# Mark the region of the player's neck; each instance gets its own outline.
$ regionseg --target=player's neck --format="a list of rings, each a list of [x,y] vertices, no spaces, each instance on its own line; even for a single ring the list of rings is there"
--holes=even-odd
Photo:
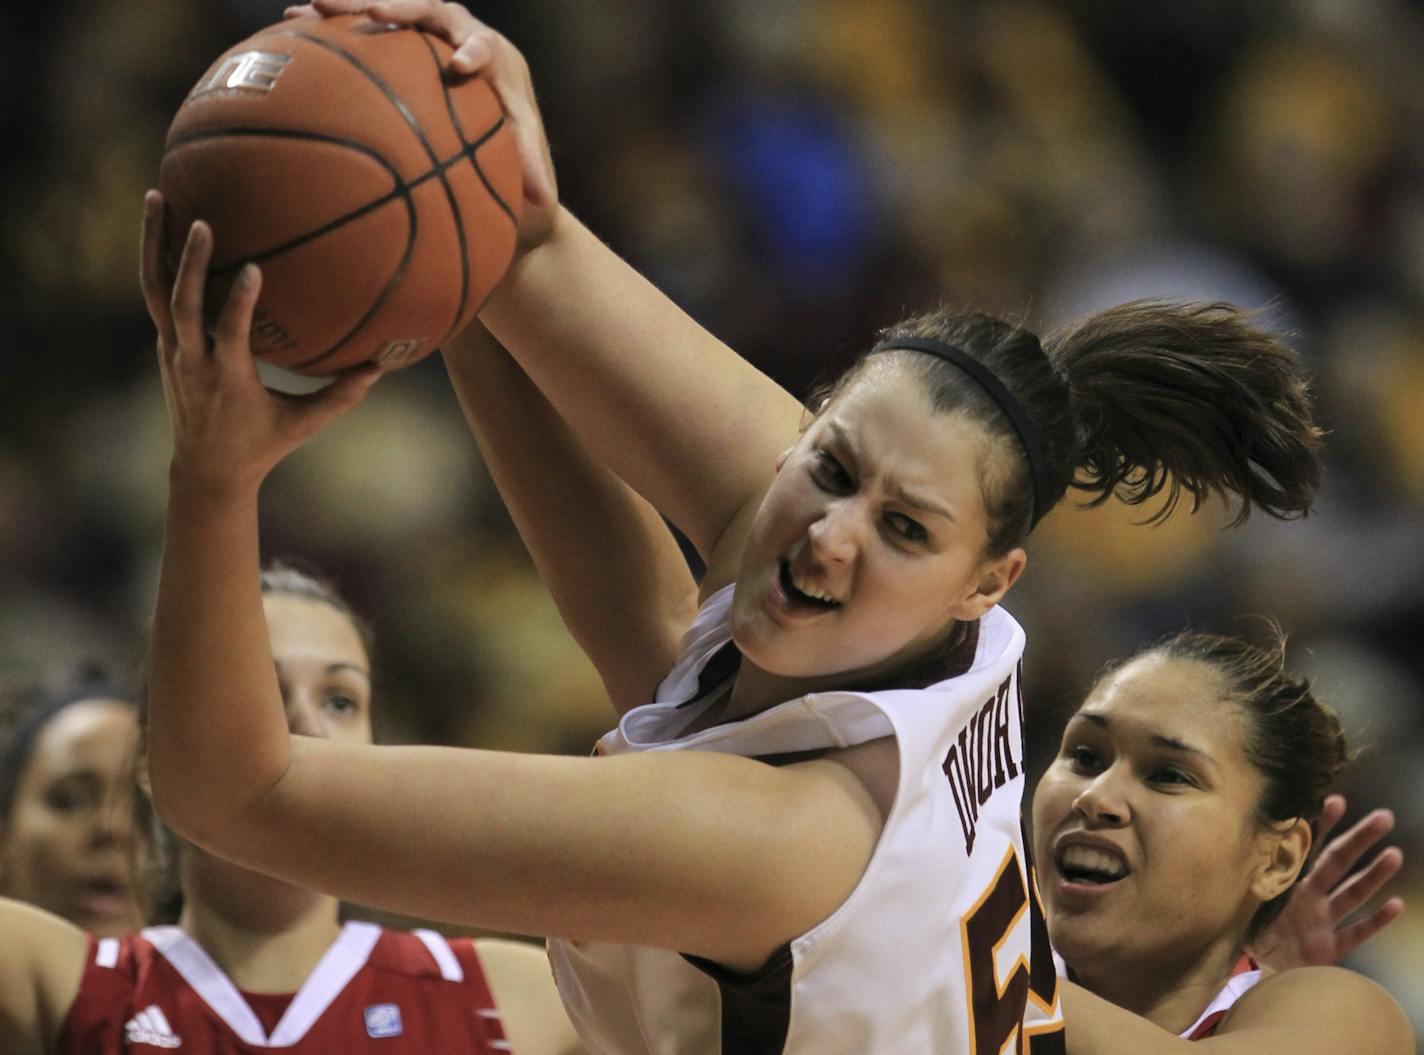
[[[1119,960],[1102,971],[1084,971],[1072,963],[1077,980],[1093,993],[1150,1021],[1169,1032],[1180,1033],[1192,1025],[1230,977],[1240,955],[1239,942],[1223,938],[1184,962],[1170,962],[1156,955],[1147,962],[1127,963]]]
[[[335,898],[300,889],[187,847],[181,863],[185,904],[179,924],[213,959],[241,990],[263,993],[290,993],[297,990],[339,934],[338,903]]]

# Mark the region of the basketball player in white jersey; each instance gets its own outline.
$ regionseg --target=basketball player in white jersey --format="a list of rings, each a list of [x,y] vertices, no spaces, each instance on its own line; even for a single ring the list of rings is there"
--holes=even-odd
[[[156,901],[179,893],[182,905],[175,922],[119,936],[95,936],[41,909],[0,897],[0,1050],[10,1055],[119,1055],[166,1050],[225,1055],[271,1050],[318,1055],[334,1052],[571,1055],[581,1049],[559,1004],[542,950],[519,942],[444,938],[433,931],[399,932],[356,921],[341,923],[336,900],[227,863],[190,846],[178,847],[174,890],[154,890]],[[362,631],[338,594],[313,577],[279,567],[263,573],[267,621],[293,733],[340,742],[371,742],[370,662]],[[132,752],[139,733],[133,707],[117,704],[110,693],[106,725],[89,724],[83,774],[68,779],[107,787],[134,786]],[[95,811],[118,815],[111,827],[127,830],[128,794],[93,803]],[[46,726],[54,729],[87,705],[84,701],[49,710]],[[149,831],[152,818],[139,799],[134,815],[140,834]],[[33,741],[43,749],[47,733],[41,727]]]
[[[1104,674],[1065,729],[1059,754],[1038,785],[1034,800],[1034,837],[1051,937],[1071,979],[1065,999],[1069,1051],[1075,1055],[1164,1055],[1196,1041],[1213,1050],[1261,1055],[1334,1055],[1341,1052],[1413,1055],[1413,1032],[1398,1005],[1371,980],[1329,964],[1334,950],[1313,965],[1264,974],[1247,950],[1284,906],[1311,846],[1325,800],[1347,756],[1339,722],[1313,696],[1306,680],[1289,675],[1282,666],[1283,639],[1268,651],[1239,639],[1184,633],[1152,647]],[[1339,940],[1356,942],[1397,916],[1399,906],[1385,906]],[[1394,850],[1361,883],[1371,891],[1398,856]],[[1344,911],[1358,901],[1344,890]]]
[[[1292,354],[1229,307],[1137,303],[1102,313],[1046,340],[996,319],[938,311],[897,324],[805,417],[801,403],[695,324],[558,207],[527,71],[517,51],[457,6],[407,0],[371,9],[381,21],[422,21],[455,41],[455,73],[481,68],[502,97],[526,163],[521,255],[482,316],[547,401],[501,449],[562,445],[563,476],[521,474],[505,495],[557,598],[627,714],[593,760],[304,742],[286,734],[255,593],[258,485],[280,458],[362,397],[376,374],[361,370],[305,403],[276,400],[256,379],[247,340],[260,277],[238,281],[209,343],[200,310],[211,232],[195,224],[171,290],[160,259],[162,200],[149,196],[144,273],[175,437],[166,546],[152,646],[151,763],[157,804],[185,835],[236,861],[365,903],[549,936],[564,1001],[591,1048],[621,1052],[930,1052],[1062,1048],[1055,984],[1020,825],[1024,744],[1018,678],[1023,633],[999,603],[1024,569],[1026,537],[1080,474],[1093,494],[1160,495],[1167,473],[1195,496],[1216,489],[1277,516],[1306,510],[1318,481],[1317,432]],[[671,543],[652,510],[675,522],[707,564],[691,619],[679,578],[664,577]],[[228,678],[213,686],[197,657],[221,653]],[[481,384],[451,356],[463,392]]]

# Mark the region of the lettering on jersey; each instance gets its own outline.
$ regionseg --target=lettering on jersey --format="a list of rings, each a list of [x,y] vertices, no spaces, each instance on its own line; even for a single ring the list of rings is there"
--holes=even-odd
[[[181,1039],[172,1029],[162,1010],[156,1005],[150,1005],[125,1023],[125,1042],[129,1045],[144,1045],[167,1049],[177,1048],[181,1046]]]
[[[1018,776],[1022,757],[1022,742],[1018,741],[1018,760],[1015,759],[1015,739],[1012,729],[1010,693],[1018,684],[1011,675],[959,731],[944,761],[943,770],[949,782],[964,837],[966,855],[972,851],[980,809],[997,789]],[[1021,730],[1022,702],[1019,698],[1012,707],[1019,713]]]
[[[969,1023],[971,1055],[1062,1055],[1066,1050],[1059,1006],[1058,983],[1040,901],[1033,883],[1031,859],[1027,890],[1016,849],[1008,848],[996,876],[961,922],[966,987],[971,1011]],[[1005,948],[1026,909],[1029,913],[1029,949],[1022,949],[1010,964],[1003,964]],[[1039,1009],[1029,1015],[1029,1000]]]
[[[367,1035],[372,1038],[384,1038],[398,1036],[404,1031],[399,1006],[389,1003],[367,1006],[364,1011],[364,1018]]]

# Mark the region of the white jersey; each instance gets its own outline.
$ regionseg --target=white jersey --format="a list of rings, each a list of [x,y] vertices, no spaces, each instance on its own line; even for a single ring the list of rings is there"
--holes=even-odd
[[[647,750],[713,750],[758,757],[843,748],[893,735],[898,748],[899,774],[895,799],[870,862],[852,894],[830,917],[783,948],[750,977],[666,950],[597,942],[550,941],[550,955],[564,1003],[590,1051],[610,1055],[918,1055],[1064,1051],[1057,981],[1022,836],[1020,805],[1025,781],[1020,671],[1024,632],[1006,612],[996,608],[981,619],[965,648],[961,672],[925,689],[813,693],[736,721],[677,737],[710,702],[699,678],[729,639],[731,585],[708,598],[681,644],[679,659],[651,704],[632,709],[598,747],[605,755]]]

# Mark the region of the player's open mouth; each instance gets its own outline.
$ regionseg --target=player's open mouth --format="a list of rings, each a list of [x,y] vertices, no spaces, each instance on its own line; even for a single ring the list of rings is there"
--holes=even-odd
[[[841,603],[833,599],[822,590],[811,583],[798,579],[791,570],[789,561],[783,558],[779,562],[779,579],[781,587],[789,600],[796,603],[824,610],[839,608]]]
[[[1060,873],[1069,883],[1103,886],[1118,882],[1129,873],[1126,862],[1116,854],[1106,850],[1080,844],[1069,844],[1059,850],[1056,863]]]

